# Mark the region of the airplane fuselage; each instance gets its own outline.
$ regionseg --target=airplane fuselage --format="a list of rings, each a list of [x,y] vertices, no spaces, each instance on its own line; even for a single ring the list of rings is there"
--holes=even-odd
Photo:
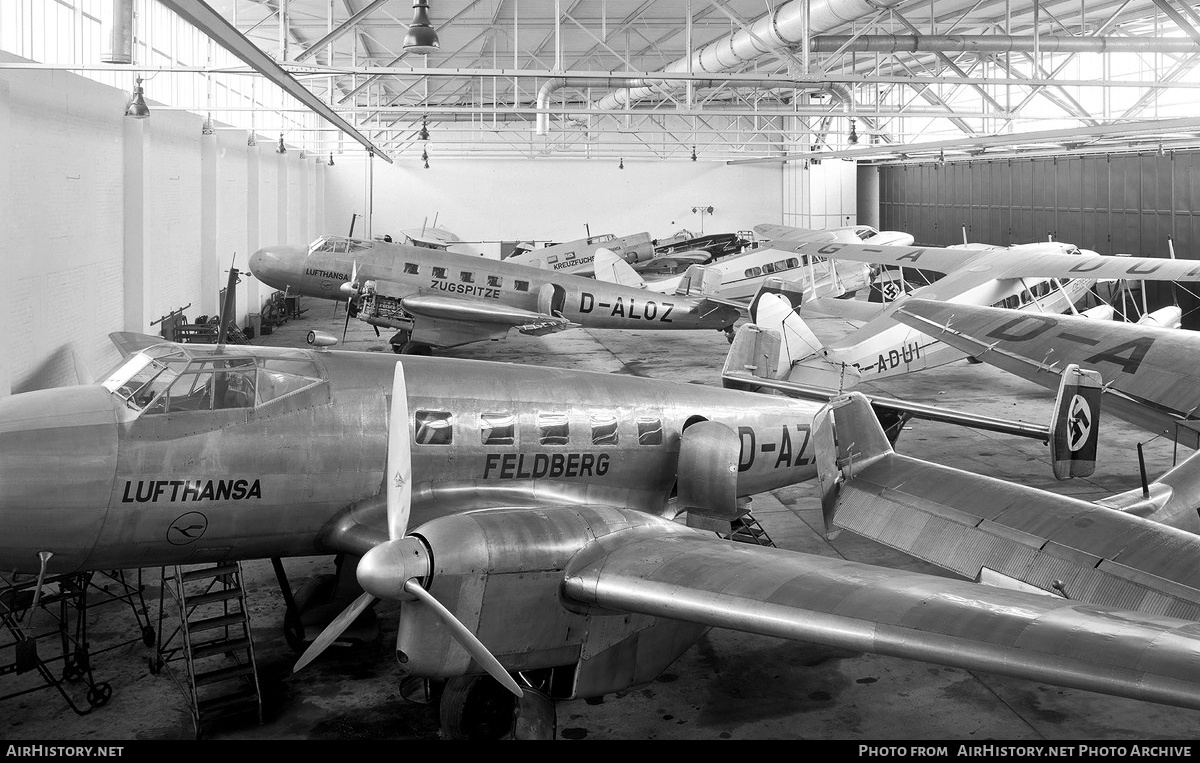
[[[861,263],[817,258],[791,252],[786,249],[762,248],[721,258],[705,266],[706,270],[721,273],[721,285],[717,292],[722,299],[751,300],[768,277],[782,278],[797,288],[818,296],[835,295],[865,287],[869,279],[869,267]],[[650,282],[648,288],[661,292],[673,290],[681,281],[681,275]]]
[[[865,339],[852,343],[833,343],[828,348],[839,358],[855,366],[864,379],[887,377],[935,367],[966,358],[966,354],[929,335],[894,321],[888,314],[865,324],[862,330],[870,335]],[[1073,279],[1057,290],[1050,279],[997,279],[950,298],[946,301],[973,304],[995,305],[1030,312],[1063,313],[1085,296],[1094,282],[1090,279]],[[880,327],[877,333],[870,332],[873,323]]]
[[[147,369],[128,379],[132,366],[122,366],[100,386],[68,387],[16,395],[0,401],[0,511],[5,519],[0,539],[0,570],[37,572],[39,550],[51,551],[51,573],[331,553],[322,540],[339,524],[339,538],[361,536],[363,552],[384,537],[381,496],[394,357],[377,354],[272,348],[184,350],[165,344],[129,359],[157,356],[145,369],[166,366],[168,375],[136,391]],[[809,479],[815,474],[809,434],[817,405],[779,397],[597,373],[436,358],[407,358],[402,361],[407,382],[413,477],[412,525],[473,508],[607,504],[667,517],[678,470],[681,437],[684,427],[701,420],[725,423],[741,441],[736,492],[746,495]],[[212,381],[231,390],[212,408]]]
[[[606,248],[631,264],[651,259],[654,253],[654,247],[649,233],[643,232],[624,236],[601,235],[527,251],[507,258],[506,262],[541,268],[556,272],[590,276],[594,274],[594,260],[597,249]]]
[[[552,313],[589,328],[658,329],[723,329],[734,324],[739,314],[733,308],[705,304],[702,300],[672,295],[647,294],[645,290],[600,282],[590,278],[487,258],[379,242],[359,242],[368,245],[346,251],[327,251],[315,246],[306,254],[294,249],[261,250],[250,263],[255,276],[274,287],[317,298],[346,299],[341,287],[355,278],[362,284],[374,280],[376,293],[397,299],[420,294],[470,301],[485,312],[491,306],[514,308],[532,313]]]

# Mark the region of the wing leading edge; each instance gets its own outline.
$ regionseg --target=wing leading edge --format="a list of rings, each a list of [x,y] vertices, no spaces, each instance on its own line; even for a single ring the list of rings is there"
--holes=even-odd
[[[1072,363],[1099,371],[1105,384],[1105,409],[1132,423],[1193,448],[1200,447],[1194,416],[1200,408],[1200,393],[1193,360],[1199,347],[1192,332],[1149,326],[1093,320],[1076,316],[1018,313],[998,308],[945,303],[913,298],[900,303],[893,317],[986,363],[1049,389],[1057,386],[1064,367]]]
[[[771,548],[734,543],[702,535],[623,533],[599,539],[567,567],[561,591],[569,608],[645,614],[759,634],[1003,674],[1143,700],[1200,709],[1200,624],[1188,620],[1099,607],[1053,596],[983,586],[974,583]]]

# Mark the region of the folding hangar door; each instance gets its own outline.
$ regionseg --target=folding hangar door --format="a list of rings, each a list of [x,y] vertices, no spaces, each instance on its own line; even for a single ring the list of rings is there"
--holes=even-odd
[[[920,245],[941,246],[963,242],[964,232],[968,241],[1004,245],[1052,238],[1104,253],[1168,257],[1168,240],[1173,241],[1177,258],[1200,260],[1200,151],[1138,154],[1094,155],[906,164],[881,166],[879,190],[880,228],[909,231]],[[1151,282],[1147,290],[1150,310],[1177,301],[1184,313],[1184,328],[1200,329],[1199,284],[1183,284],[1176,290],[1169,284]]]

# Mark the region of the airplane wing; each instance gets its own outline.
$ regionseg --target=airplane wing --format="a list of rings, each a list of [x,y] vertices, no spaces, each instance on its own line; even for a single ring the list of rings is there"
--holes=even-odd
[[[486,304],[463,299],[424,294],[418,294],[401,298],[401,306],[410,314],[425,319],[422,323],[427,327],[435,322],[445,332],[452,323],[455,334],[472,333],[485,333],[490,337],[499,330],[501,336],[511,328],[527,334],[542,335],[579,326],[563,317],[496,304]],[[453,345],[434,342],[444,347]],[[457,340],[455,344],[466,343]]]
[[[1135,257],[1085,253],[1073,254],[1057,250],[1063,246],[1049,242],[1005,248],[974,249],[829,243],[809,243],[796,246],[793,251],[812,256],[849,260],[874,264],[930,270],[950,274],[966,270],[980,283],[993,279],[1025,277],[1034,278],[1074,278],[1191,281],[1200,280],[1200,262],[1167,258]]]
[[[1192,620],[1133,611],[1131,607],[1107,608],[1055,596],[996,588],[965,581],[856,563],[840,559],[727,541],[694,533],[658,532],[616,533],[597,540],[577,554],[565,571],[561,589],[565,603],[572,609],[594,607],[614,614],[631,612],[754,633],[1015,676],[1140,699],[1200,708],[1200,627]]]
[[[785,247],[796,244],[818,242],[829,242],[847,239],[837,233],[820,229],[808,229],[782,225],[768,224],[754,225],[753,229],[757,237],[768,240],[773,248]],[[851,238],[858,239],[851,234]]]
[[[1200,337],[1193,332],[1152,326],[1095,320],[1078,316],[1020,313],[1003,309],[912,298],[899,303],[894,318],[981,360],[1044,387],[1056,388],[1064,368],[1070,363],[1099,371],[1104,382],[1104,408],[1133,423],[1194,448],[1200,447],[1196,427],[1200,427],[1200,391],[1194,359],[1200,351]]]

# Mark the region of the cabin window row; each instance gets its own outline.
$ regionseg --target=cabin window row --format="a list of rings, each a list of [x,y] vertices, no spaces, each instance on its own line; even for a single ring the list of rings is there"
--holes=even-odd
[[[1036,284],[1030,289],[1025,289],[1018,295],[1012,295],[993,305],[995,307],[1001,307],[1009,309],[1016,309],[1024,305],[1032,304],[1035,300],[1049,295],[1056,289],[1052,281],[1043,281]],[[1072,279],[1060,279],[1058,283],[1064,288]]]
[[[802,260],[797,258],[789,258],[771,263],[767,263],[760,267],[753,267],[745,270],[745,277],[750,278],[784,271],[797,268],[802,264],[808,265],[808,259],[805,255]]]
[[[518,423],[516,415],[507,411],[486,411],[479,414],[475,428],[479,434],[479,444],[486,446],[513,446],[518,444]],[[455,415],[449,411],[419,410],[415,414],[415,442],[419,445],[450,445],[454,443]],[[572,443],[572,427],[567,414],[559,412],[542,412],[534,417],[533,435],[539,444],[545,446],[566,446]],[[589,422],[582,432],[574,435],[597,447],[616,446],[621,442],[621,425],[615,413],[598,411],[589,414]],[[638,444],[644,446],[663,445],[663,429],[661,419],[650,417],[636,417],[632,423]],[[474,434],[460,431],[460,436],[474,439]]]
[[[436,279],[445,280],[449,279],[447,267],[435,266],[431,268],[431,276]],[[476,284],[476,277],[474,271],[459,271],[459,280],[463,283]],[[486,275],[486,286],[494,288],[499,288],[503,286],[503,278],[496,275]],[[414,263],[404,263],[403,272],[407,275],[420,275],[420,266]],[[529,280],[514,279],[513,287],[518,291],[529,291]]]

